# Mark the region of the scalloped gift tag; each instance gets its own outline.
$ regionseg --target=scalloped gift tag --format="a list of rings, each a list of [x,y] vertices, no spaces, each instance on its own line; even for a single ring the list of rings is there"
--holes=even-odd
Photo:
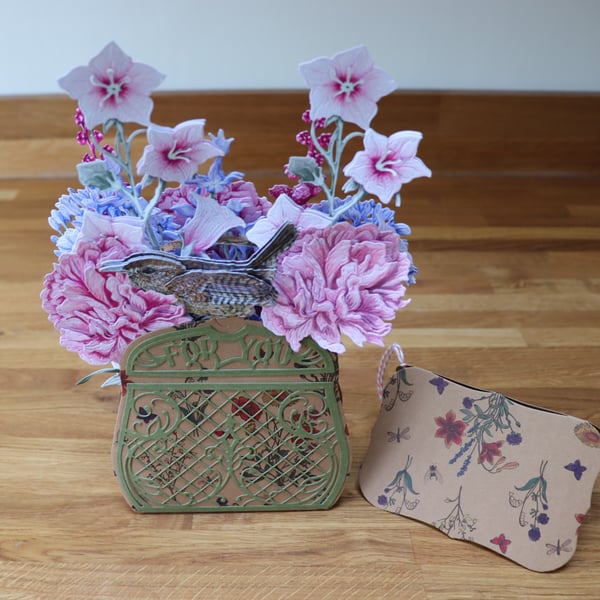
[[[379,388],[382,405],[359,476],[362,493],[369,502],[380,509],[410,517],[435,527],[450,537],[480,544],[534,571],[552,571],[566,564],[575,552],[579,528],[590,506],[593,489],[600,467],[600,430],[590,422],[523,403],[494,392],[471,387],[426,370],[405,364],[398,348],[392,348],[398,352],[400,365],[384,387],[382,373],[391,352],[384,354],[380,371]]]

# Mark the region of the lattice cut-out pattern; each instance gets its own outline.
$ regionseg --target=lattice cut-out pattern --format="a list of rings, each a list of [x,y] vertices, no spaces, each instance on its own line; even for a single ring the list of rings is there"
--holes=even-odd
[[[239,319],[226,319],[199,325],[193,328],[171,329],[144,337],[132,344],[126,356],[120,412],[115,437],[115,469],[124,494],[134,509],[147,512],[261,510],[326,508],[334,504],[342,489],[349,465],[349,448],[341,408],[336,357],[308,340],[299,352],[293,352],[282,338],[274,336],[260,325]]]

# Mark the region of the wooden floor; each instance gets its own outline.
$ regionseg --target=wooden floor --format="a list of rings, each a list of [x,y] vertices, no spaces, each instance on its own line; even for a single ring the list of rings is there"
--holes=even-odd
[[[141,515],[130,511],[111,472],[110,448],[118,401],[116,388],[100,389],[95,382],[76,388],[73,383],[91,369],[58,345],[58,336],[40,308],[39,291],[53,258],[46,218],[55,200],[70,185],[77,185],[73,175],[64,176],[62,159],[52,151],[67,147],[64,138],[47,138],[42,154],[27,140],[0,141],[0,375],[3,392],[0,408],[0,597],[4,600],[84,599],[169,600],[206,599],[247,600],[304,599],[598,598],[600,593],[600,486],[599,481],[572,561],[557,573],[536,574],[480,547],[450,539],[429,526],[373,508],[362,497],[357,486],[357,474],[378,409],[374,382],[380,348],[351,349],[341,357],[341,379],[353,453],[352,470],[340,502],[330,511],[266,514]],[[441,159],[433,163],[434,177],[406,186],[400,216],[413,227],[411,248],[420,272],[417,285],[409,289],[413,304],[398,316],[391,339],[403,344],[408,362],[484,388],[497,390],[524,401],[600,423],[600,173],[591,160],[584,170],[529,167],[525,171],[498,168],[493,155],[476,169],[449,169]],[[246,170],[261,191],[281,180],[276,165],[264,163]],[[427,162],[427,137],[421,154]]]

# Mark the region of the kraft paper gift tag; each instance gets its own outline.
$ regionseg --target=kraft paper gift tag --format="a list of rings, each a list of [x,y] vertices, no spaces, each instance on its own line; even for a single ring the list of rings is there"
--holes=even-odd
[[[435,527],[450,537],[480,544],[532,570],[552,571],[566,564],[575,552],[579,528],[590,505],[595,481],[600,470],[600,430],[588,421],[522,403],[494,392],[473,388],[420,368],[405,364],[399,346],[391,346],[382,358],[378,385],[382,407],[372,432],[370,446],[360,471],[359,482],[363,494],[370,503],[381,509],[416,519]],[[392,351],[397,353],[400,365],[384,386],[383,373]]]

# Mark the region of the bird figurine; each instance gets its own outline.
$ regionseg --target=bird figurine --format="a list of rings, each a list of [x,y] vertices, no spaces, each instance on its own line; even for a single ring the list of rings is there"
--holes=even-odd
[[[232,260],[193,256],[181,257],[165,251],[155,251],[135,253],[123,259],[104,261],[98,269],[102,272],[125,272],[134,287],[175,295],[184,305],[189,313],[199,317],[251,316],[257,306],[273,305],[278,294],[272,283],[280,254],[290,247],[296,238],[297,233],[293,223],[283,224],[269,241],[246,260]]]

